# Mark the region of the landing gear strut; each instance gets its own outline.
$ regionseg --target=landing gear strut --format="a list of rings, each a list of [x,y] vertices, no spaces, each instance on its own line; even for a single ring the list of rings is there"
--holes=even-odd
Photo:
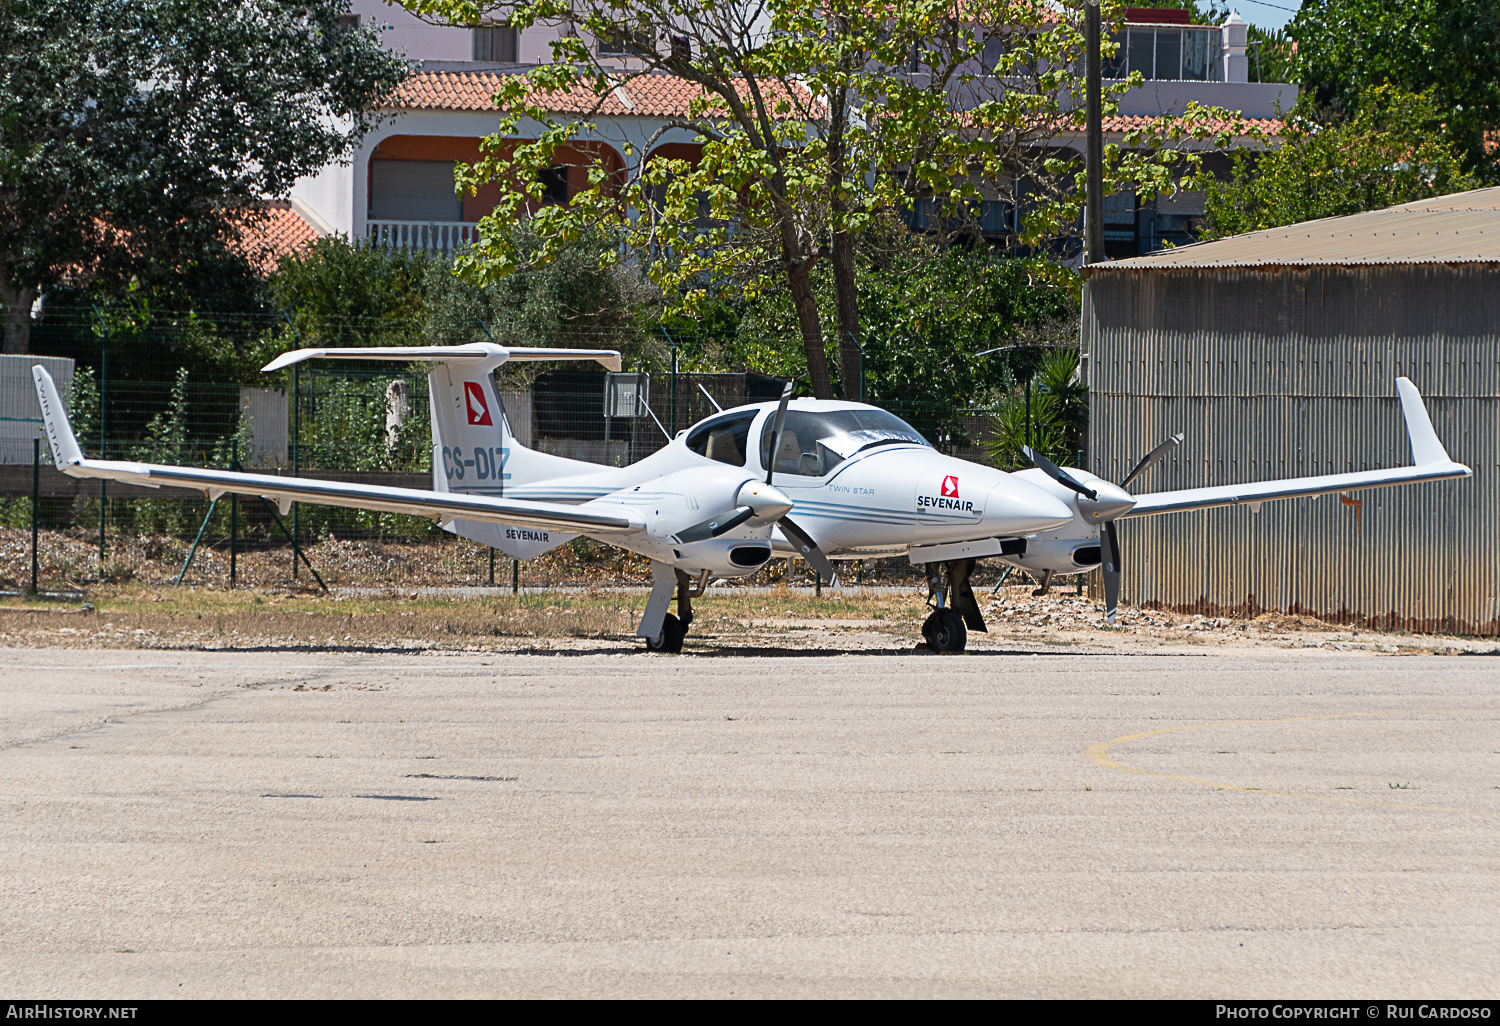
[[[929,649],[934,652],[960,652],[965,650],[968,630],[988,632],[969,581],[975,560],[968,559],[942,563],[926,563],[930,593],[933,598],[936,608],[923,625],[922,632]]]
[[[706,587],[708,572],[704,570],[695,586],[692,577],[684,571],[661,564],[653,564],[653,590],[639,634],[646,638],[647,649],[654,652],[680,653],[688,630],[694,618],[691,599],[702,595]],[[659,631],[654,635],[647,633],[654,613],[662,616]],[[674,588],[676,593],[677,615],[665,613],[665,607],[670,601]]]

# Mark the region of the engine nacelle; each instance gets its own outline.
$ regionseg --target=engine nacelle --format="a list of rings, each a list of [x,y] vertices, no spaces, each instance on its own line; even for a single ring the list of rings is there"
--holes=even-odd
[[[1082,573],[1096,568],[1102,561],[1101,541],[1097,534],[1090,538],[1061,538],[1054,536],[1044,536],[1028,539],[1024,555],[1002,557],[1004,561],[1034,572],[1052,571],[1056,575]]]
[[[770,539],[716,538],[675,546],[673,550],[673,564],[679,569],[693,573],[705,570],[718,577],[737,577],[752,574],[771,558],[772,551]]]
[[[1028,469],[1015,475],[1049,491],[1075,511],[1074,522],[1059,530],[1040,534],[1027,539],[1026,551],[1022,555],[1002,557],[1005,562],[1037,573],[1049,571],[1056,575],[1084,573],[1098,567],[1102,563],[1101,532],[1099,524],[1087,522],[1079,509],[1079,496],[1051,479],[1039,469]],[[1076,478],[1090,485],[1103,480],[1077,468],[1065,468]]]

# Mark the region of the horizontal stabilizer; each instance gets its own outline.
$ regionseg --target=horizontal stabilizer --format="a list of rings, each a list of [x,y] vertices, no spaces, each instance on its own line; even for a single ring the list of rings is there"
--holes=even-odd
[[[398,362],[447,362],[474,365],[482,373],[508,362],[528,362],[581,360],[596,361],[615,372],[621,371],[621,356],[619,351],[521,347],[509,348],[490,343],[474,343],[458,346],[324,348],[307,348],[284,353],[263,367],[262,372],[271,372],[312,359],[372,360]]]

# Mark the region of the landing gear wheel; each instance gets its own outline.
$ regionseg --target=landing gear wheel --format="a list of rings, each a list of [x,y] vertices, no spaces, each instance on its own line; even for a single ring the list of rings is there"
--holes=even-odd
[[[668,613],[664,619],[661,635],[655,639],[647,639],[647,647],[649,651],[669,653],[681,653],[686,629],[676,616]]]
[[[934,652],[961,652],[966,648],[967,630],[962,617],[953,610],[945,608],[934,612],[928,617],[923,626],[922,633],[929,649]]]

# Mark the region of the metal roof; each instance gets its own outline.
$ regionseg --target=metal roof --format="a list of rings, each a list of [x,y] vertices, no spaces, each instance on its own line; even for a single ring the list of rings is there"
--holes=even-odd
[[[1086,276],[1109,271],[1160,268],[1250,267],[1432,263],[1500,263],[1500,188],[1490,188],[1414,202],[1370,212],[1306,222],[1163,251],[1146,256],[1098,264],[1083,268]]]

